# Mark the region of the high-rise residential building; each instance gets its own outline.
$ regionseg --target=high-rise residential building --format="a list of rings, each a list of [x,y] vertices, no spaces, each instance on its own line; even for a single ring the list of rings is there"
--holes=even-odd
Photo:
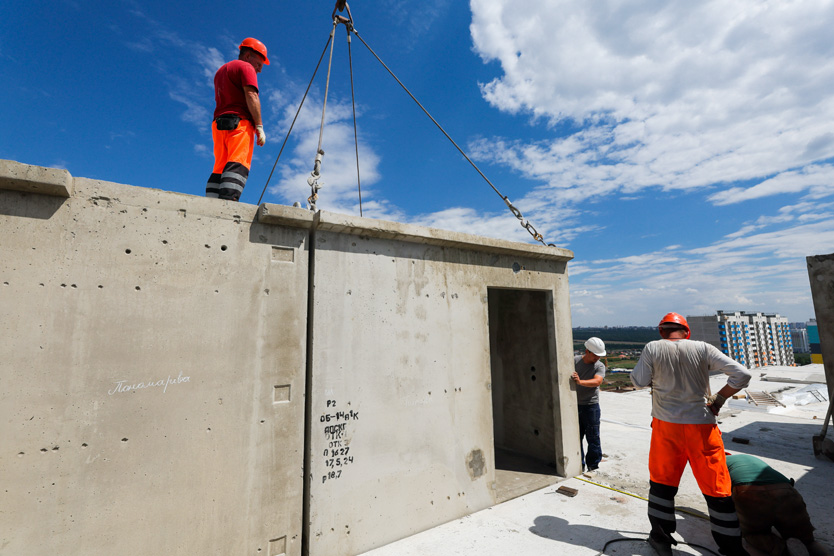
[[[811,353],[807,326],[807,324],[803,322],[796,322],[789,324],[794,353]]]
[[[705,341],[713,345],[730,357],[749,368],[771,365],[794,365],[793,347],[788,319],[777,314],[718,311],[715,315],[703,316],[686,316],[690,326],[692,339]]]
[[[818,328],[816,319],[811,319],[806,323],[812,363],[823,364]]]

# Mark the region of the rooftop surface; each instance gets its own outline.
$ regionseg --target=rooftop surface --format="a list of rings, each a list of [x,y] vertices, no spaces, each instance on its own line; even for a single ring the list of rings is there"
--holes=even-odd
[[[646,539],[649,529],[645,499],[649,487],[647,466],[650,436],[651,400],[649,389],[623,393],[601,392],[601,442],[606,457],[595,478],[574,477],[369,552],[365,556],[484,556],[597,555],[609,541],[619,539]],[[805,500],[818,540],[834,555],[834,462],[813,456],[812,435],[819,434],[829,405],[808,392],[816,381],[825,381],[822,364],[801,367],[766,367],[752,370],[753,378],[746,390],[751,393],[768,392],[785,406],[756,405],[743,399],[729,401],[721,411],[719,422],[727,452],[756,455],[785,475],[796,480],[796,487]],[[678,512],[677,539],[709,549],[677,545],[676,554],[717,554],[717,547],[710,536],[706,504],[688,467],[684,474],[676,501]],[[651,555],[655,552],[642,540],[622,540],[607,546],[605,554]],[[794,555],[808,554],[803,545],[794,539],[787,544]],[[711,389],[716,392],[725,382],[722,374],[711,377]],[[556,491],[561,485],[577,489],[579,494],[571,498]],[[741,444],[732,439],[748,440]],[[834,435],[830,426],[828,435]]]

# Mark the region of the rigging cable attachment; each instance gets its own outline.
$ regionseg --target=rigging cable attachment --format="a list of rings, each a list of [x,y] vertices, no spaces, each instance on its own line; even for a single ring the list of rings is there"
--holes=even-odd
[[[332,40],[332,34],[330,35],[323,49],[310,81],[307,87],[294,117],[290,125],[284,140],[266,182],[257,204],[260,205],[279,160],[300,113],[320,66],[328,47]]]
[[[337,0],[333,11],[331,15],[331,19],[340,23],[344,23],[348,29],[349,32],[353,30],[353,21],[349,6],[346,0]],[[348,17],[341,16],[336,14],[337,11],[341,12],[347,10]]]
[[[324,154],[323,150],[319,149],[315,158],[314,164],[314,168],[307,180],[308,185],[311,187],[311,194],[308,198],[308,209],[314,212],[316,211],[316,202],[318,198],[317,192],[324,187],[324,183],[319,183],[322,158]]]
[[[334,46],[335,42],[333,39],[338,22],[338,20],[334,18],[329,40],[330,44],[330,51],[326,83],[322,109],[322,112],[318,145],[315,158],[313,171],[307,181],[311,188],[311,194],[308,198],[308,208],[312,211],[316,212],[316,201],[318,198],[317,192],[324,186],[318,182],[320,177],[322,160],[324,153],[322,147],[327,101],[329,90]]]
[[[503,200],[510,210],[519,220],[521,224],[531,235],[535,240],[549,247],[556,247],[555,244],[545,242],[542,235],[532,226],[529,221],[525,220],[522,214],[509,200],[507,196],[503,195],[472,160],[428,111],[367,43],[358,32],[355,28],[353,32],[357,37],[376,59],[387,71],[425,114],[452,144],[457,150],[467,161],[493,190]]]

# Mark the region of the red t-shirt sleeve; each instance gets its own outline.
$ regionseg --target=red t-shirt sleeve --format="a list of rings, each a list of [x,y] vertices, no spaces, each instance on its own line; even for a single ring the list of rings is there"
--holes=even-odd
[[[242,90],[244,86],[252,86],[258,91],[257,74],[253,66],[248,63],[244,63],[237,66],[240,70],[239,76],[241,88]]]

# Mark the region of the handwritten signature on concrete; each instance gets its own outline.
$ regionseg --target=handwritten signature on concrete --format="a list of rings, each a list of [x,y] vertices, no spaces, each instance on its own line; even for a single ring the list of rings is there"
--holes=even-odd
[[[167,392],[167,387],[170,385],[190,382],[190,376],[182,376],[182,372],[180,372],[177,378],[173,378],[169,375],[166,379],[162,379],[155,381],[145,382],[141,382],[129,385],[127,380],[117,381],[115,387],[107,392],[110,396],[116,393],[122,393],[142,389],[158,387],[163,387],[163,393]]]

